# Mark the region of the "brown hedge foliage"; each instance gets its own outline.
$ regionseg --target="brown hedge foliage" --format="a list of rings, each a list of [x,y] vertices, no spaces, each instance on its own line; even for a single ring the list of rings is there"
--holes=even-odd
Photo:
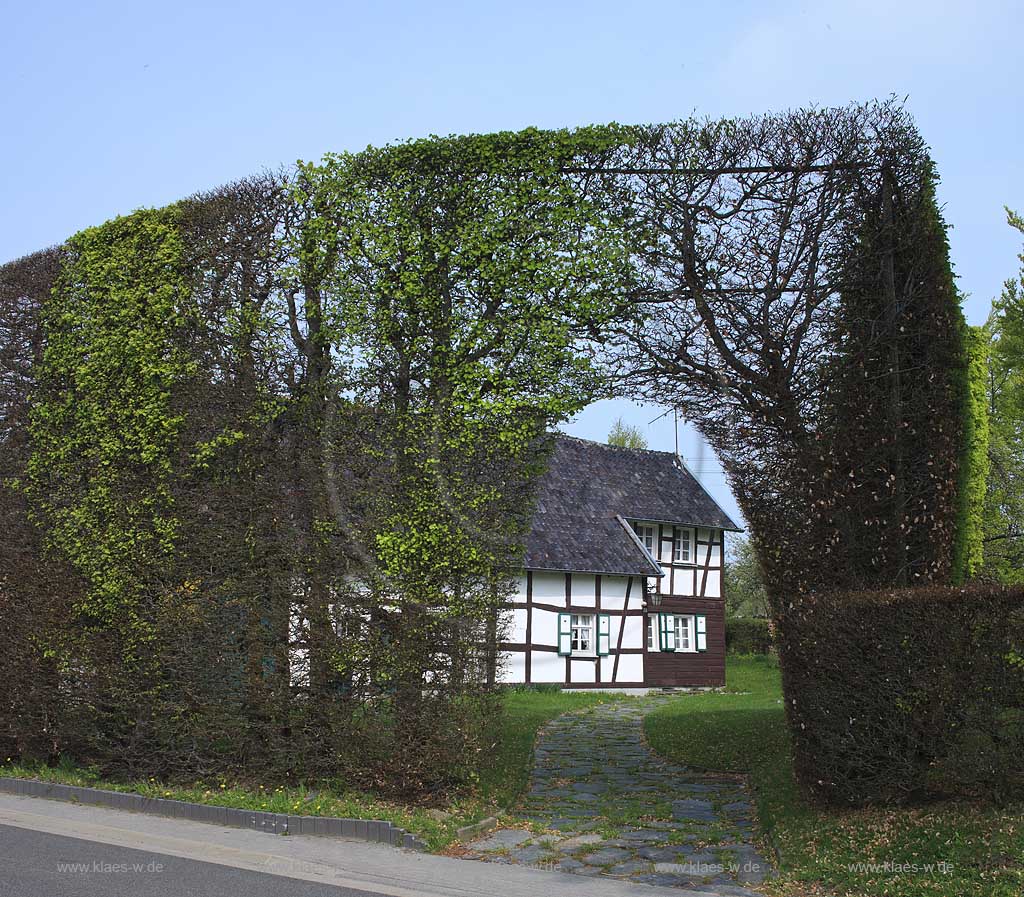
[[[942,216],[934,198],[937,175],[922,136],[904,106],[892,100],[846,107],[796,110],[722,123],[691,121],[649,128],[638,152],[645,172],[672,165],[671,177],[647,176],[638,188],[645,229],[637,228],[642,274],[635,294],[649,312],[636,324],[629,322],[618,331],[619,364],[634,396],[674,406],[702,432],[721,460],[752,534],[776,624],[785,625],[785,607],[810,593],[947,582],[956,535],[958,465],[962,440],[964,333]]]
[[[58,732],[65,708],[56,687],[59,672],[51,651],[62,630],[55,624],[81,591],[81,584],[68,565],[45,557],[42,535],[29,519],[27,501],[16,485],[25,473],[30,451],[26,425],[35,367],[42,345],[40,311],[49,294],[60,265],[60,250],[48,249],[12,262],[0,268],[0,534],[0,684],[0,750],[5,756],[29,754],[52,758],[62,749]]]
[[[645,263],[636,293],[649,312],[617,332],[620,364],[634,396],[674,406],[700,430],[722,462],[743,515],[750,526],[776,631],[788,708],[817,700],[801,654],[789,658],[787,645],[800,643],[801,615],[812,611],[820,594],[947,584],[959,579],[954,559],[970,538],[960,489],[965,431],[965,329],[950,261],[946,229],[935,195],[937,174],[925,141],[904,106],[893,100],[834,109],[793,110],[728,123],[693,121],[649,128],[639,149],[645,174],[671,164],[672,177],[648,179],[638,192],[645,213],[637,253]],[[890,746],[884,738],[866,751],[883,756]],[[806,721],[790,714],[789,723],[798,733]],[[861,800],[875,793],[869,776]],[[851,666],[844,678],[853,682],[859,671]],[[853,781],[845,797],[856,799]]]
[[[859,805],[874,802],[909,802],[934,796],[977,795],[998,799],[1024,789],[1024,589],[976,585],[959,588],[938,586],[819,595],[791,615],[781,635],[789,685],[787,693],[798,779],[813,798],[827,803]]]
[[[906,172],[883,168],[877,191],[861,197],[863,224],[849,250],[837,337],[840,349],[823,400],[820,438],[830,462],[823,485],[831,494],[820,497],[837,537],[831,552],[840,575],[828,589],[866,589],[955,582],[953,563],[958,536],[958,482],[964,422],[963,378],[966,365],[965,329],[950,261],[945,227],[935,199],[936,174],[929,160]]]

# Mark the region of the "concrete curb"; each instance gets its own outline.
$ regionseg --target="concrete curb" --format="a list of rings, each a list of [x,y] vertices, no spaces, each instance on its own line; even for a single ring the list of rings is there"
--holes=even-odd
[[[0,791],[26,796],[53,799],[172,818],[176,818],[284,835],[290,834],[341,838],[386,844],[420,852],[428,851],[427,845],[420,839],[388,821],[280,814],[149,797],[133,793],[66,785],[30,779],[0,777]]]

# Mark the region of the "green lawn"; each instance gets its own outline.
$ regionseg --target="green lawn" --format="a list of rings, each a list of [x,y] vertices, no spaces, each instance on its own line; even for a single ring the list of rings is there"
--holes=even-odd
[[[764,886],[767,893],[779,896],[826,894],[850,897],[1020,897],[1024,892],[1024,804],[999,809],[963,802],[936,803],[923,808],[832,811],[808,807],[801,799],[794,782],[777,665],[772,657],[740,657],[728,659],[726,692],[686,695],[650,714],[645,721],[647,739],[655,750],[678,762],[707,768],[749,773],[755,791],[760,824],[781,851],[781,874]]]
[[[608,695],[515,689],[505,695],[505,714],[495,720],[494,730],[490,735],[491,749],[485,753],[476,784],[451,797],[443,806],[407,805],[344,787],[343,783],[327,782],[308,787],[261,786],[224,780],[183,785],[148,779],[132,781],[111,781],[100,777],[95,770],[65,765],[56,767],[22,765],[0,756],[0,776],[33,778],[66,784],[139,793],[147,796],[296,815],[315,815],[387,820],[421,837],[435,851],[453,842],[457,829],[491,815],[513,803],[526,786],[532,764],[534,742],[538,728],[554,716],[611,699]]]

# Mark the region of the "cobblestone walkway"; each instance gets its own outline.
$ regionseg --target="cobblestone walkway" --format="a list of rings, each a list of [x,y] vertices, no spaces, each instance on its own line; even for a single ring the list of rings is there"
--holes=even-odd
[[[566,714],[550,722],[540,733],[529,792],[514,813],[525,827],[500,829],[466,846],[472,857],[486,861],[522,864],[585,875],[601,875],[731,897],[757,897],[749,887],[763,880],[771,868],[752,843],[753,811],[745,784],[737,777],[693,772],[664,761],[650,751],[642,739],[642,717],[668,698],[657,696],[600,705],[583,712]]]

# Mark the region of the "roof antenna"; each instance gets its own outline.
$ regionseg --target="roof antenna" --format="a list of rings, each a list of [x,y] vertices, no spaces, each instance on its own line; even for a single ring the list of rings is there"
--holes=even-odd
[[[675,456],[682,462],[683,460],[679,450],[679,431],[678,410],[674,405],[672,408],[660,414],[648,422],[648,427],[665,416],[666,417],[670,410],[673,416],[675,447]]]

